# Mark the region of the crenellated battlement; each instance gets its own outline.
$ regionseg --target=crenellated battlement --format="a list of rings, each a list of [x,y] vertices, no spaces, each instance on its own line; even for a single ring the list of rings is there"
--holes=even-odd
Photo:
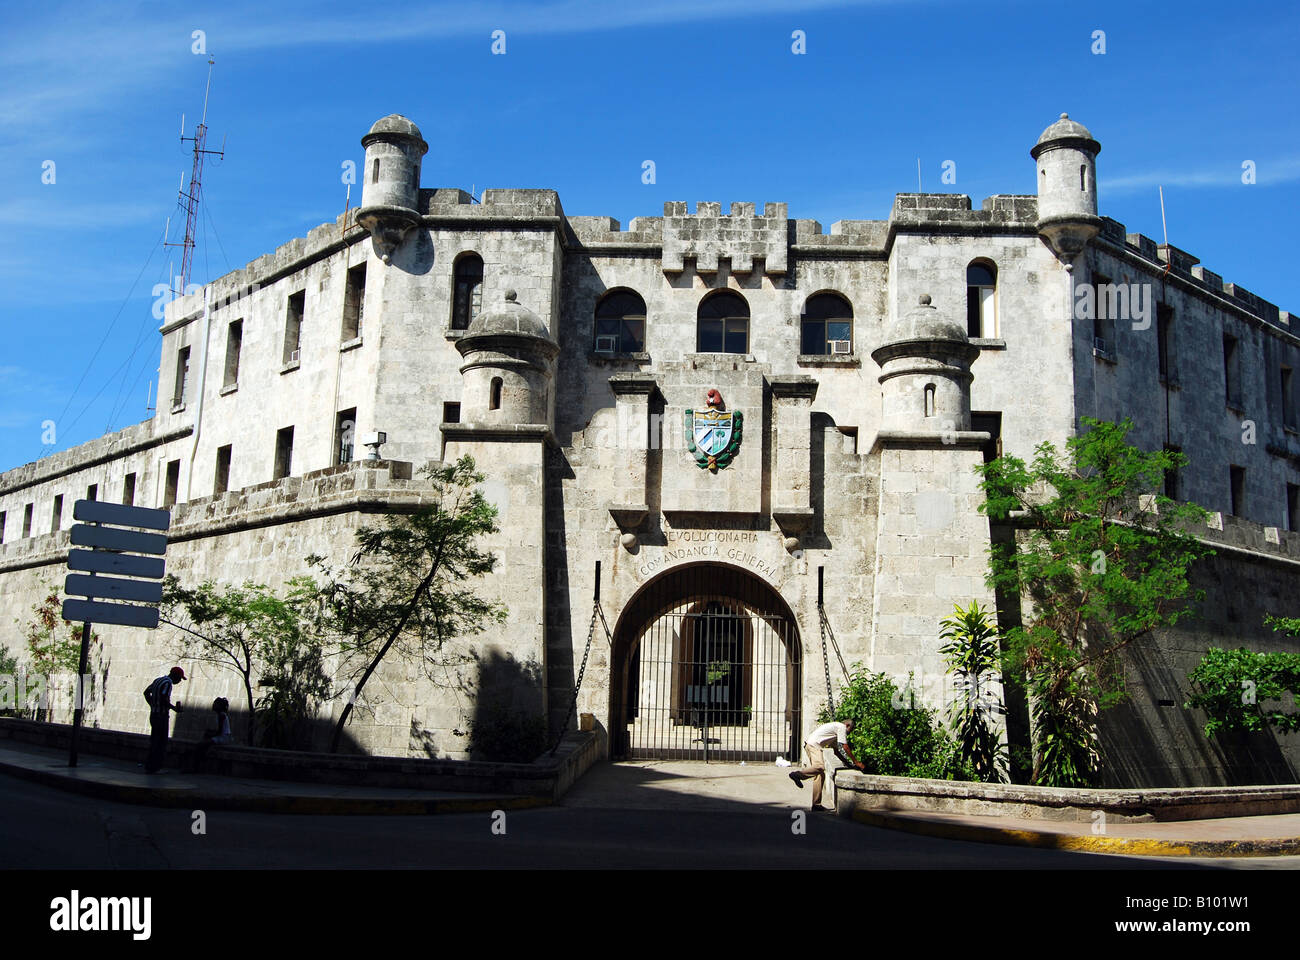
[[[1297,332],[1292,322],[1293,314],[1233,283],[1224,281],[1222,276],[1202,266],[1197,257],[1170,244],[1160,244],[1143,234],[1127,232],[1124,224],[1108,217],[1102,217],[1102,227],[1098,239],[1149,261],[1152,266],[1175,275],[1184,281],[1230,301],[1246,312],[1267,323],[1289,332]]]
[[[665,273],[681,273],[686,259],[693,259],[698,273],[713,273],[717,271],[719,258],[729,258],[731,272],[748,273],[752,271],[754,258],[762,258],[764,274],[785,275],[788,264],[788,205],[783,202],[766,202],[762,215],[756,214],[754,202],[733,202],[727,215],[721,214],[721,203],[699,201],[695,214],[689,214],[685,201],[669,201],[664,204],[663,229],[663,269]]]

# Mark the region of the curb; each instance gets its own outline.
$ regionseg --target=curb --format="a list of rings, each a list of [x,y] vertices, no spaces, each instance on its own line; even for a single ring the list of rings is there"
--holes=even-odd
[[[1252,857],[1300,855],[1300,837],[1247,840],[1173,840],[1066,834],[1020,828],[939,822],[856,808],[850,814],[851,819],[872,826],[939,838],[1102,854],[1173,857]]]
[[[0,761],[0,773],[70,792],[110,801],[168,808],[225,810],[230,811],[311,815],[420,815],[483,812],[505,809],[522,809],[552,805],[551,797],[535,795],[453,798],[314,797],[294,796],[242,796],[234,794],[206,794],[197,789],[160,786],[139,787],[79,778]]]

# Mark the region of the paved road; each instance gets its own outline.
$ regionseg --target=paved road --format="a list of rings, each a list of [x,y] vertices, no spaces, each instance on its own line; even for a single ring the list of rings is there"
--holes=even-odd
[[[0,775],[0,867],[125,868],[303,867],[314,868],[556,867],[727,868],[1099,868],[1154,869],[1193,866],[1190,862],[1088,855],[934,839],[867,827],[828,815],[807,814],[805,835],[792,833],[792,813],[808,800],[773,771],[728,767],[682,771],[679,764],[597,766],[558,807],[508,812],[503,836],[492,833],[493,817],[487,814],[334,817],[211,812],[205,836],[192,833],[190,812],[97,801]],[[1297,857],[1265,860],[1206,861],[1199,864],[1213,869],[1297,867]]]

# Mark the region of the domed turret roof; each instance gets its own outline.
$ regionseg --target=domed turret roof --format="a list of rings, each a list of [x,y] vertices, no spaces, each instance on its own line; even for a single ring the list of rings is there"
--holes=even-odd
[[[376,121],[370,129],[365,139],[377,136],[397,136],[413,139],[425,143],[418,127],[410,120],[398,114],[391,114]]]
[[[919,341],[950,341],[968,343],[967,331],[961,325],[945,317],[933,306],[929,294],[920,296],[919,304],[903,314],[885,330],[884,345],[896,343]]]
[[[1100,152],[1100,145],[1084,125],[1069,118],[1068,113],[1061,113],[1059,119],[1046,128],[1040,136],[1030,154],[1035,158],[1049,144],[1061,141],[1072,141],[1077,145],[1088,147],[1093,153]]]
[[[512,288],[504,291],[504,297],[497,305],[484,308],[470,324],[465,337],[508,335],[531,337],[554,342],[548,329],[536,313],[517,302],[517,294]]]

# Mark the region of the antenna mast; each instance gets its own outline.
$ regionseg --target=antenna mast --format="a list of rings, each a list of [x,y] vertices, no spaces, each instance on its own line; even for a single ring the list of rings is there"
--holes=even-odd
[[[210,56],[208,62],[209,67],[202,118],[195,130],[194,137],[186,138],[183,133],[185,121],[182,117],[181,142],[193,142],[193,162],[188,191],[182,182],[178,200],[186,210],[186,227],[183,241],[166,243],[167,246],[181,246],[183,250],[179,283],[175,291],[177,296],[183,297],[191,270],[196,236],[197,218],[201,197],[203,168],[206,155],[224,156],[224,150],[216,151],[206,149],[206,115],[214,60]]]

